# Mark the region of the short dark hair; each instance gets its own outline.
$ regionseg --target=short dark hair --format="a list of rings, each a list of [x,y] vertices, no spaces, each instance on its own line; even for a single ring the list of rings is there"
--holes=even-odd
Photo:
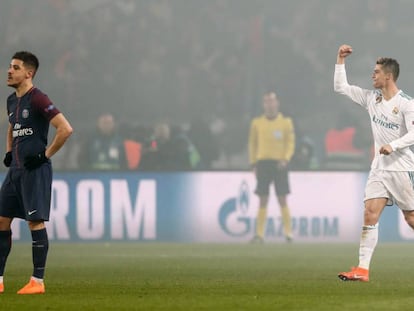
[[[23,61],[24,66],[31,68],[34,70],[33,77],[34,77],[39,67],[39,63],[38,59],[33,53],[26,51],[18,51],[20,52],[16,52],[13,56],[12,59],[17,59]]]
[[[387,73],[392,73],[394,80],[396,82],[399,76],[399,64],[396,59],[381,57],[382,58],[378,58],[376,64],[381,65],[382,65],[383,70]]]

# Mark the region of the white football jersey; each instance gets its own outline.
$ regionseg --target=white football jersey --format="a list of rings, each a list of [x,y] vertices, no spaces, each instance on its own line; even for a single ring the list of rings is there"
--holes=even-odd
[[[401,90],[392,98],[388,101],[383,98],[380,90],[369,90],[348,84],[345,67],[345,64],[336,64],[335,68],[334,83],[334,90],[339,93],[346,95],[355,102],[366,109],[369,113],[372,131],[375,144],[375,156],[372,163],[371,168],[376,169],[392,171],[414,171],[414,154],[409,147],[414,144],[414,101]],[[385,155],[379,154],[380,147],[389,143],[394,151],[389,155]]]

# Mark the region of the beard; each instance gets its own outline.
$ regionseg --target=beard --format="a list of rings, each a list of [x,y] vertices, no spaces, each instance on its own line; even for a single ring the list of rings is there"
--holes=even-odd
[[[7,86],[17,89],[19,87],[20,83],[16,82],[7,82]]]

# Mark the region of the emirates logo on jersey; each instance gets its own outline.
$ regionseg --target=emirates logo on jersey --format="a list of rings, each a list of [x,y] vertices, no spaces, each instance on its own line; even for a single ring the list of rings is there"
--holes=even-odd
[[[388,129],[394,130],[398,130],[400,129],[400,125],[394,122],[390,121],[389,122],[387,117],[383,115],[379,118],[378,116],[374,115],[373,114],[372,121],[372,122],[378,125]]]
[[[21,124],[20,123],[16,123],[13,128],[13,130],[12,134],[13,138],[26,136],[30,136],[34,133],[32,128],[22,128]]]

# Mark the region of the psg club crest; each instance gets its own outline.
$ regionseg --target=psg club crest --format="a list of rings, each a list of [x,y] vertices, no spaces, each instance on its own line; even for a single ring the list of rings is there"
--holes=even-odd
[[[29,111],[26,109],[25,108],[22,112],[22,118],[26,118],[25,119],[29,117]]]

